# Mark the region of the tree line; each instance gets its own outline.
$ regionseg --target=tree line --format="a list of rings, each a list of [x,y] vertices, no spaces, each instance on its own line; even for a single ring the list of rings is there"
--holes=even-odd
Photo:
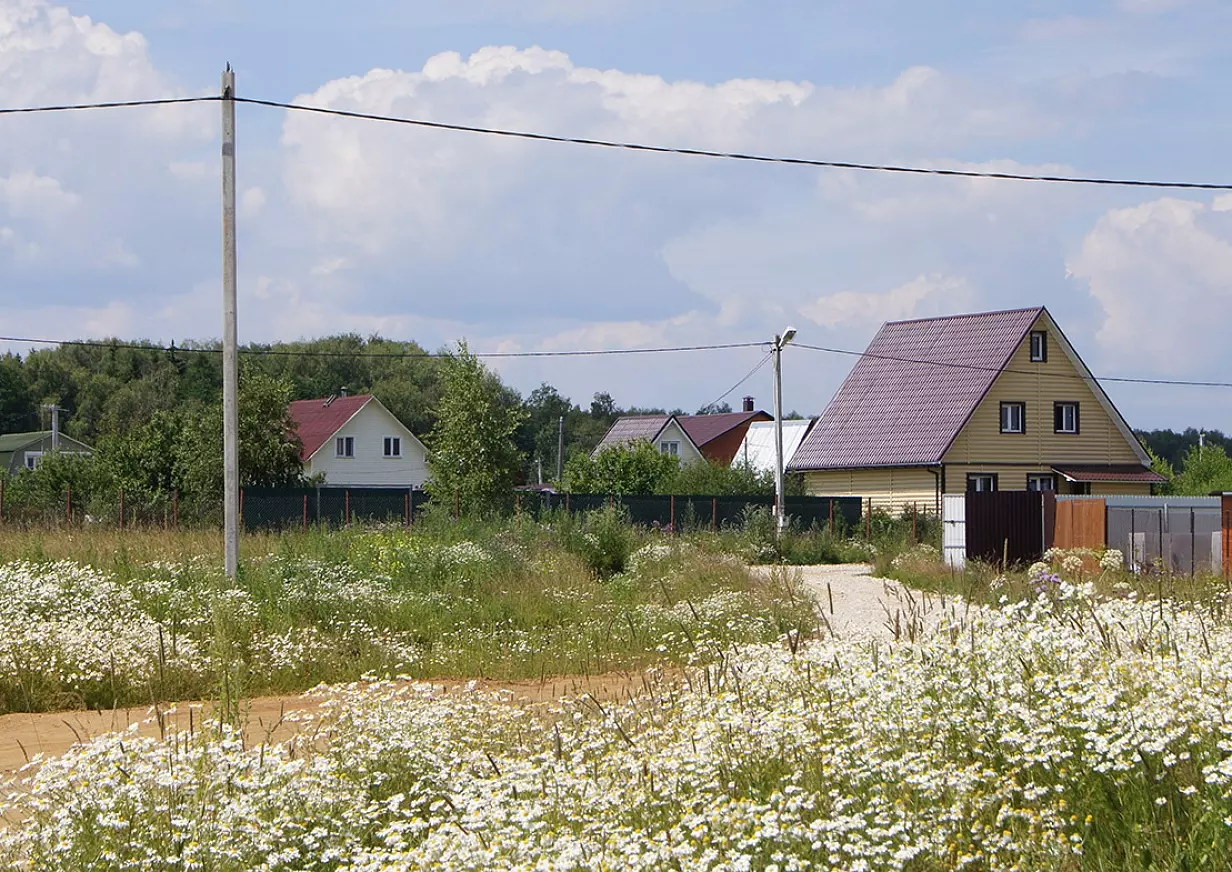
[[[558,481],[557,470],[574,458],[586,458],[618,417],[630,414],[666,414],[669,410],[618,406],[610,394],[597,391],[587,405],[577,404],[546,382],[524,397],[471,354],[465,344],[432,354],[416,343],[346,334],[308,341],[242,346],[240,357],[241,484],[278,487],[303,483],[298,444],[287,410],[292,400],[326,397],[343,393],[372,393],[431,449],[436,487],[475,505],[486,504],[520,482]],[[206,504],[221,501],[222,360],[218,343],[192,343],[168,348],[116,340],[82,345],[67,345],[0,357],[0,433],[48,430],[44,405],[59,405],[62,432],[95,448],[94,462],[83,465],[70,456],[46,458],[38,476],[19,476],[9,483],[9,498],[54,504],[70,486],[80,495],[127,493],[130,501],[152,500],[177,491]],[[659,475],[652,490],[670,487],[667,476]],[[564,456],[559,458],[560,420],[564,420]],[[731,411],[726,405],[705,411]]]

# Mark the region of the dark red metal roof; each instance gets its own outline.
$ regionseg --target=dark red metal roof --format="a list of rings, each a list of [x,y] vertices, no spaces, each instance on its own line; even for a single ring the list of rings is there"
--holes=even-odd
[[[699,448],[739,427],[755,421],[772,420],[771,416],[762,411],[704,415],[678,416],[677,420]]]
[[[1076,482],[1162,483],[1169,481],[1166,477],[1154,471],[1138,465],[1054,465],[1052,469],[1069,480]]]
[[[306,461],[314,454],[340,429],[374,397],[369,394],[324,399],[314,399],[291,402],[290,414],[297,427],[297,433],[303,445],[301,458]]]
[[[1036,308],[885,323],[793,458],[790,469],[808,470],[937,464],[1044,309]]]

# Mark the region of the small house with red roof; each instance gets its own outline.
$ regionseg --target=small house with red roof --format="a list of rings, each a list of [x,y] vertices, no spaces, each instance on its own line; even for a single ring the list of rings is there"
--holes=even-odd
[[[1025,490],[1098,495],[1147,495],[1165,478],[1152,470],[1150,457],[1046,308],[1024,309],[885,323],[792,459],[788,469],[802,474],[810,494],[865,497],[878,507],[898,511],[911,506],[940,512],[943,494],[972,491]]]
[[[663,453],[678,457],[683,466],[703,459],[725,466],[732,464],[751,423],[774,420],[766,412],[753,410],[752,402],[748,399],[743,412],[702,415],[646,415],[621,417],[615,422],[592,453],[597,454],[607,448],[625,445],[638,441],[647,441],[653,444]]]
[[[420,440],[371,394],[296,401],[291,404],[290,413],[301,441],[305,477],[323,476],[326,485],[346,487],[422,488],[429,476],[426,448]]]

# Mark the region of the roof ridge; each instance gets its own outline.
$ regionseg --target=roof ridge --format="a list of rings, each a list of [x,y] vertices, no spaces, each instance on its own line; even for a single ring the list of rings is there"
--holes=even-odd
[[[953,320],[958,320],[1003,315],[1019,314],[1027,312],[1046,312],[1046,306],[1038,306],[970,313],[963,313],[910,319],[892,320],[884,322],[883,326]]]

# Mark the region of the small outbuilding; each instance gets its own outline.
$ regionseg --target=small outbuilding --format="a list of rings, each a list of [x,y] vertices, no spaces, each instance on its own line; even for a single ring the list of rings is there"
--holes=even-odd
[[[10,475],[14,475],[24,470],[36,470],[42,463],[44,458],[54,452],[66,454],[89,456],[93,456],[93,449],[84,443],[60,433],[58,437],[53,431],[36,431],[0,435],[0,471],[6,471]]]

